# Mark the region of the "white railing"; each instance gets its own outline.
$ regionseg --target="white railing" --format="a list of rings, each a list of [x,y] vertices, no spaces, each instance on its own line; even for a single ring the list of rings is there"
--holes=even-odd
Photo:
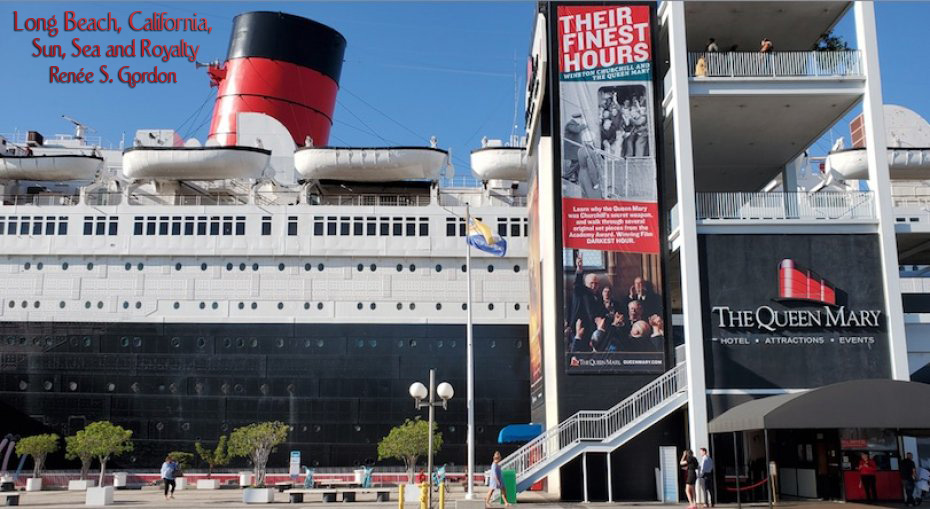
[[[870,220],[875,218],[872,192],[828,192],[812,193],[790,192],[703,192],[696,195],[697,220],[784,220],[788,219],[803,220]]]
[[[759,77],[862,77],[859,50],[841,50],[839,51],[778,51],[770,53],[748,52],[701,52],[689,53],[689,76],[713,78],[728,77],[734,78]]]
[[[431,202],[430,196],[426,195],[414,195],[412,196],[400,195],[310,195],[310,205],[333,206],[428,206]]]
[[[518,481],[533,468],[543,465],[561,451],[584,441],[602,441],[617,434],[659,405],[686,388],[685,363],[680,363],[676,366],[625,399],[609,410],[601,411],[580,411],[558,425],[549,429],[521,447],[502,461],[502,469],[515,470]]]

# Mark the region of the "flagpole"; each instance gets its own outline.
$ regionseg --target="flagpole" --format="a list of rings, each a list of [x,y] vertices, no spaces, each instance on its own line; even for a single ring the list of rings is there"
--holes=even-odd
[[[468,418],[467,435],[468,458],[467,463],[467,488],[466,499],[470,500],[474,498],[474,485],[475,445],[475,427],[474,414],[475,410],[474,399],[474,360],[472,320],[472,291],[471,268],[471,247],[466,241],[465,246],[466,251],[467,317],[467,405]],[[471,222],[469,206],[466,202],[466,236]]]

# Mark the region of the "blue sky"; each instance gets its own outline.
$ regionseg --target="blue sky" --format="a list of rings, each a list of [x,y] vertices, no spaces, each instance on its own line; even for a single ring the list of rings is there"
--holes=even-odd
[[[506,138],[511,134],[516,104],[518,132],[522,129],[522,109],[526,59],[533,21],[535,2],[316,2],[288,3],[254,2],[217,3],[141,2],[78,2],[68,3],[18,2],[0,3],[0,11],[5,27],[0,33],[4,72],[0,84],[4,104],[0,118],[0,132],[38,130],[47,135],[71,130],[59,116],[65,113],[94,127],[107,142],[117,145],[123,132],[129,140],[137,128],[171,128],[202,140],[206,135],[215,89],[210,89],[205,72],[184,60],[81,58],[49,59],[32,57],[32,38],[63,46],[70,55],[72,37],[79,36],[83,44],[128,43],[132,38],[149,37],[156,43],[175,44],[181,39],[200,46],[199,61],[224,59],[233,16],[247,10],[279,10],[315,19],[340,31],[348,41],[331,145],[426,144],[429,136],[437,135],[441,147],[452,148],[457,173],[467,173],[469,151],[479,146],[481,137]],[[930,81],[930,66],[918,62],[927,46],[923,36],[930,13],[930,3],[879,2],[877,8],[885,102],[902,104],[930,119],[930,99],[925,92]],[[82,17],[103,17],[109,11],[123,25],[132,11],[167,11],[169,16],[196,15],[207,18],[214,31],[209,35],[189,32],[137,33],[124,29],[121,34],[61,32],[54,39],[43,33],[12,31],[13,10],[18,11],[19,18],[56,15],[61,28],[63,12],[70,9]],[[57,65],[64,70],[95,70],[104,63],[112,70],[128,64],[135,70],[150,70],[152,66],[178,73],[178,85],[140,85],[132,90],[121,83],[68,85],[48,83],[48,65]],[[851,21],[839,25],[837,31],[854,41]],[[846,121],[835,128],[834,135],[847,134]]]

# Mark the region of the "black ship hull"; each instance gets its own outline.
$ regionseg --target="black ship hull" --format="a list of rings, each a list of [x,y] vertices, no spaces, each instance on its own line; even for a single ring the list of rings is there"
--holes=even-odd
[[[430,367],[437,369],[437,380],[450,382],[457,391],[447,411],[438,410],[437,419],[444,441],[436,462],[464,465],[466,458],[466,346],[464,325],[388,324],[273,324],[0,322],[0,404],[4,417],[0,434],[15,433],[23,436],[45,431],[68,435],[97,420],[107,420],[133,430],[134,452],[116,460],[122,468],[156,468],[169,450],[193,451],[194,441],[210,442],[240,426],[259,421],[278,420],[293,426],[288,443],[278,448],[269,465],[284,467],[290,450],[300,450],[305,465],[348,466],[377,462],[377,444],[392,427],[417,414],[407,389],[414,381],[426,381]],[[530,421],[526,325],[475,325],[476,452],[479,463],[489,462],[501,426]],[[75,467],[59,456],[50,458],[50,467]]]

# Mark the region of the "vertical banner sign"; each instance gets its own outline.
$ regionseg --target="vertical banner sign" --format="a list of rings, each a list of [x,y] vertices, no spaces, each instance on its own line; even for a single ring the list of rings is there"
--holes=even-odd
[[[541,408],[544,403],[544,385],[542,347],[542,300],[540,254],[540,236],[538,216],[539,208],[538,175],[532,175],[528,198],[530,222],[530,237],[528,257],[528,267],[530,288],[529,305],[529,331],[530,381],[531,411]],[[544,422],[544,419],[538,419],[534,414],[533,418],[538,422]],[[543,413],[538,416],[543,418]]]
[[[289,475],[291,478],[296,480],[299,476],[300,472],[301,455],[300,451],[290,451],[289,471]]]
[[[653,74],[651,38],[651,5],[562,5],[557,8],[561,146],[562,234],[565,284],[564,335],[567,373],[658,373],[664,370],[665,326],[657,176]]]

